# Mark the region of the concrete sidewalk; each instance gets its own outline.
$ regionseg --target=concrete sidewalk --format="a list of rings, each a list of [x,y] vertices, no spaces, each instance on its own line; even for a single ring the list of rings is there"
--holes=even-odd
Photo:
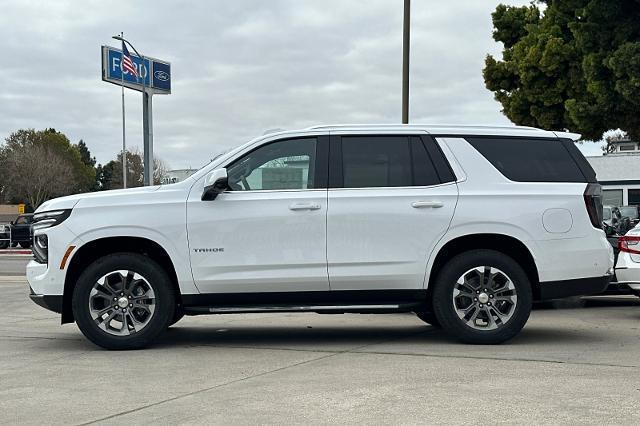
[[[22,277],[0,281],[4,308],[0,314],[0,422],[9,424],[24,423],[179,423],[301,424],[316,423],[447,423],[639,424],[640,420],[640,301],[632,298],[589,303],[586,309],[557,310],[537,309],[522,334],[508,344],[497,346],[466,346],[451,341],[440,331],[422,323],[413,315],[375,315],[259,314],[198,317],[187,317],[169,330],[152,349],[117,353],[101,350],[85,340],[74,325],[59,326],[59,317],[28,301],[26,283]]]

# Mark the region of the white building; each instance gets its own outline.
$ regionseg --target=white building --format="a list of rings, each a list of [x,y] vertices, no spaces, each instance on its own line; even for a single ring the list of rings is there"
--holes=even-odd
[[[167,171],[166,175],[161,184],[167,184],[176,183],[181,181],[185,179],[197,171],[197,169],[176,169]]]
[[[615,152],[600,156],[586,157],[596,173],[597,178],[603,188],[603,204],[615,206],[630,205],[640,205],[640,143],[628,140],[615,142]]]

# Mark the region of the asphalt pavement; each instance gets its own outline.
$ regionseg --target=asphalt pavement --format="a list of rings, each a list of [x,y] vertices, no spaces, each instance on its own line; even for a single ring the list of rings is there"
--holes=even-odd
[[[472,346],[455,343],[439,330],[426,325],[413,315],[259,314],[187,317],[175,325],[151,349],[116,353],[99,349],[86,340],[72,323],[61,327],[58,316],[33,304],[27,297],[28,288],[24,277],[0,277],[3,307],[0,311],[0,424],[160,423],[292,424],[325,423],[396,424],[531,423],[546,424],[640,424],[640,300],[632,297],[592,299],[582,309],[536,309],[522,334],[507,344],[496,346]]]

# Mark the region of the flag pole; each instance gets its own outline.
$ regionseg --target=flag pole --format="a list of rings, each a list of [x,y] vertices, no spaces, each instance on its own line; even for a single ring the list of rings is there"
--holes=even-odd
[[[122,141],[123,145],[122,150],[122,162],[123,184],[123,188],[126,189],[127,187],[127,165],[126,144],[125,121],[125,105],[124,82],[124,71],[122,67],[122,61],[124,53],[124,48],[121,57],[120,65],[121,77],[121,85],[122,107]],[[123,32],[119,35],[123,38]]]

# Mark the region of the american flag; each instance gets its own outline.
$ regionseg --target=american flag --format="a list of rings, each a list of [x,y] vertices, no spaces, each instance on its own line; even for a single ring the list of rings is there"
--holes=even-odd
[[[134,64],[132,60],[129,52],[124,42],[123,41],[122,48],[123,46],[122,53],[122,62],[121,67],[122,69],[127,71],[132,74],[137,78],[138,78],[138,73]]]

